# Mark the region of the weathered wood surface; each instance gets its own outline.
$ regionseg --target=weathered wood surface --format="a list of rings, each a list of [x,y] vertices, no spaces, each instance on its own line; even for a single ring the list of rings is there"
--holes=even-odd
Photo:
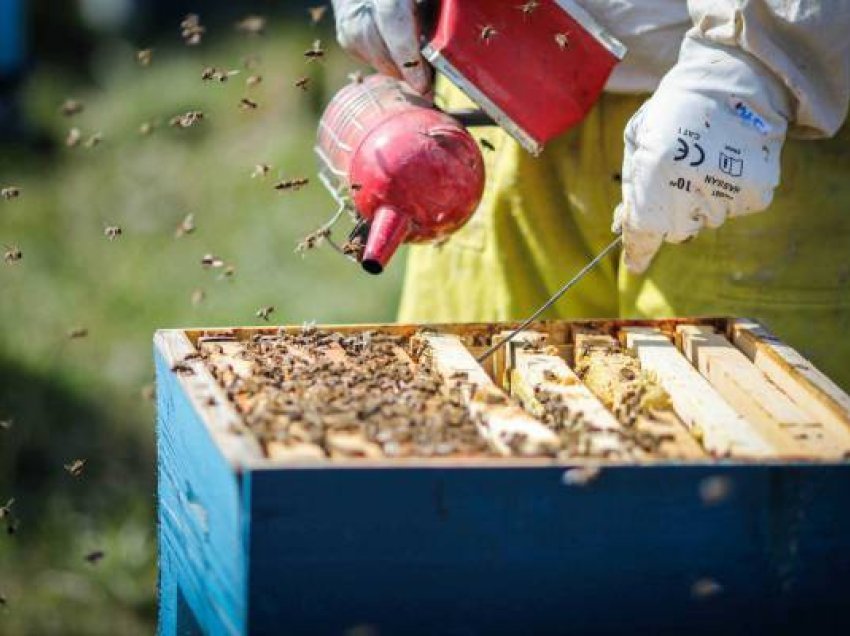
[[[637,434],[649,436],[653,444],[657,444],[656,457],[688,459],[706,458],[706,452],[674,412],[668,396],[661,386],[640,368],[639,360],[624,350],[614,337],[594,330],[576,329],[574,335],[576,369],[588,389],[615,415],[622,425],[632,427]],[[642,409],[643,403],[647,398],[653,402]]]
[[[458,385],[472,417],[480,421],[479,429],[497,452],[503,455],[551,455],[557,452],[560,440],[550,429],[514,404],[510,403],[507,395],[501,391],[456,335],[424,333],[416,337],[421,338],[433,360],[435,369],[446,383]]]
[[[533,348],[544,340],[538,333],[530,332],[518,336],[516,341],[509,345],[508,358],[511,393],[522,403],[525,408],[539,417],[543,417],[549,408],[563,409],[580,418],[584,430],[583,442],[586,446],[584,454],[596,457],[624,457],[630,454],[622,443],[622,426],[580,380],[576,374],[560,356]]]
[[[775,385],[736,347],[711,326],[678,326],[677,331],[681,338],[683,351],[688,359],[711,383],[730,405],[753,425],[756,429],[776,449],[778,457],[793,458],[838,458],[845,452],[823,429],[813,416],[806,413],[791,400]]]
[[[671,341],[657,329],[641,327],[629,327],[621,330],[628,348],[636,352],[643,368],[656,374],[658,381],[669,394],[677,415],[701,441],[704,448],[712,455],[757,458],[768,458],[776,455],[776,451],[766,439],[755,431],[749,423],[729,406],[712,386],[687,360]]]
[[[797,405],[821,424],[822,430],[844,454],[850,453],[850,396],[794,349],[783,342],[757,322],[746,319],[734,319],[730,321],[729,334],[734,343],[766,376],[789,396]]]

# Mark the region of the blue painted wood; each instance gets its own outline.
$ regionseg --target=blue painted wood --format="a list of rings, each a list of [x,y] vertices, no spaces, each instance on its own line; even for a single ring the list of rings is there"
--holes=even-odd
[[[252,634],[338,633],[357,625],[374,625],[380,634],[581,633],[684,633],[738,633],[849,633],[850,515],[844,505],[850,483],[850,466],[669,466],[605,468],[597,480],[583,488],[564,486],[560,468],[352,469],[254,471],[248,475],[251,513],[248,623]],[[733,494],[721,504],[706,506],[697,494],[702,478],[725,475],[733,482]],[[724,587],[721,593],[701,601],[691,594],[695,581],[709,577]]]
[[[209,435],[203,423],[184,393],[177,378],[159,352],[155,352],[157,380],[159,589],[159,633],[164,636],[175,634],[245,634],[246,596],[245,561],[239,481]]]

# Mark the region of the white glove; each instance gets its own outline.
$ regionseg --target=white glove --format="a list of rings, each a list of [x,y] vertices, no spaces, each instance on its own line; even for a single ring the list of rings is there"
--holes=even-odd
[[[431,81],[430,71],[420,54],[419,37],[419,28],[414,0],[332,0],[336,22],[337,38],[341,46],[351,54],[372,66],[381,73],[403,79],[420,94],[429,92]]]
[[[759,61],[740,50],[685,37],[677,64],[664,77],[655,93],[628,122],[625,133],[625,150],[622,175],[622,201],[615,211],[613,231],[623,233],[625,263],[632,272],[640,273],[646,269],[664,240],[675,244],[693,238],[703,227],[717,228],[728,218],[758,212],[768,207],[779,182],[780,153],[785,137],[790,110],[790,98],[786,89]]]

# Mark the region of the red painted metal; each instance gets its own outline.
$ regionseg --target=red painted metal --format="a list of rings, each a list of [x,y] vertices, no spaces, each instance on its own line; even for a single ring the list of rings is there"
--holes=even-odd
[[[483,159],[475,141],[457,121],[441,112],[398,80],[380,75],[372,75],[341,90],[329,104],[320,122],[318,148],[327,166],[351,190],[356,209],[371,225],[362,263],[367,271],[379,274],[402,242],[430,241],[448,235],[461,227],[473,213],[481,197],[484,183]]]
[[[611,72],[624,52],[622,45],[603,31],[574,3],[541,0],[531,7],[523,1],[469,0],[442,0],[436,30],[428,48],[432,62],[475,99],[474,92],[490,101],[505,116],[502,125],[510,124],[541,145],[581,121],[597,100]],[[441,68],[440,57],[457,72],[453,77],[449,69]]]

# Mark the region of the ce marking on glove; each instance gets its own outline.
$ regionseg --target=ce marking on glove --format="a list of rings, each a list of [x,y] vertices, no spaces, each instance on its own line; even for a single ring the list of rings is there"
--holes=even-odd
[[[698,152],[698,158],[692,157],[692,160],[687,163],[692,167],[696,167],[701,165],[705,160],[705,152],[700,144],[694,141],[690,142],[690,143],[681,137],[677,137],[677,145],[676,154],[672,159],[677,162],[687,159],[691,154],[692,150]]]

